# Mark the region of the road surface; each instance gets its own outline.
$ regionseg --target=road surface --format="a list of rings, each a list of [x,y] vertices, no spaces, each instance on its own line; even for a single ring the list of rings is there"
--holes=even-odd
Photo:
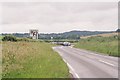
[[[96,52],[87,51],[82,49],[72,48],[74,47],[62,46],[56,46],[58,47],[53,47],[54,50],[59,53],[60,57],[61,56],[68,66],[69,67],[70,73],[72,73],[74,78],[118,78],[118,58],[116,57],[107,56],[98,54],[94,53]]]

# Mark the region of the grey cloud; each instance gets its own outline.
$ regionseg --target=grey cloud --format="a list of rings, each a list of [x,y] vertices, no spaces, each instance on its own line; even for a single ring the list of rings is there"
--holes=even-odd
[[[94,26],[103,26],[103,30],[105,28],[106,30],[105,26],[108,26],[108,28],[112,29],[114,28],[112,27],[117,25],[117,9],[118,7],[117,2],[81,2],[55,2],[57,3],[53,2],[42,3],[30,2],[24,2],[26,3],[21,2],[15,3],[16,2],[11,3],[13,2],[9,3],[2,3],[2,24],[7,24],[5,25],[14,24],[39,24],[43,26],[45,28],[39,28],[43,30],[43,31],[47,29],[44,29],[48,27],[48,26],[52,28],[50,30],[47,31],[49,31],[56,26],[60,27],[59,30],[64,30],[76,28],[76,29],[87,28],[88,30],[92,30],[92,28],[96,30],[97,28]],[[63,26],[70,26],[65,28],[67,29],[64,29],[65,27]],[[77,27],[72,27],[75,26]],[[88,26],[90,27],[85,27]]]
[[[78,20],[78,18],[81,18],[80,15],[88,12],[97,11],[101,10],[102,11],[112,9],[117,7],[118,6],[114,3],[4,3],[3,6],[3,23],[15,24],[16,23],[43,23],[47,24],[48,23],[52,23],[58,21],[56,22],[61,22],[65,23],[64,22],[68,21],[72,22],[73,21],[73,17],[77,15],[79,16],[75,19]]]

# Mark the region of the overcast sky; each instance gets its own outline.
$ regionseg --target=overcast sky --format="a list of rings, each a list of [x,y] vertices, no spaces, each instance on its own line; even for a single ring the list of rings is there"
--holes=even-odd
[[[118,3],[116,2],[13,2],[9,3],[5,2],[7,3],[2,3],[2,12],[1,10],[2,18],[2,32],[28,32],[30,28],[31,29],[38,29],[40,33],[45,33],[62,32],[74,30],[79,30],[84,31],[82,30],[95,31],[112,31],[117,29],[118,27]]]

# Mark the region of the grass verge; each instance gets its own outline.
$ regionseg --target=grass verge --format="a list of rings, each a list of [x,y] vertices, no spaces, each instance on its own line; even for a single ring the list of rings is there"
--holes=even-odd
[[[5,78],[68,78],[69,76],[68,68],[66,64],[64,63],[62,59],[56,52],[51,49],[52,45],[48,44],[49,43],[39,42],[3,42],[2,47],[3,45],[2,52],[2,68],[3,72],[2,77]]]
[[[89,50],[98,52],[110,55],[111,56],[120,56],[120,54],[117,52],[120,52],[120,51],[117,50],[119,50],[118,47],[120,47],[118,44],[119,39],[118,35],[114,35],[116,36],[105,37],[99,36],[91,37],[84,39],[82,39],[77,43],[75,45],[76,48],[80,48]]]

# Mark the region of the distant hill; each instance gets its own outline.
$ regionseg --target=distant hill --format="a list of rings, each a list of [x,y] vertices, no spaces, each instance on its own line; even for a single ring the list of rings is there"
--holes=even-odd
[[[116,31],[108,31],[110,32],[104,31],[78,31],[74,30],[74,31],[67,32],[56,34],[55,33],[49,34],[39,34],[39,38],[42,39],[51,39],[52,36],[53,38],[54,39],[80,39],[81,36],[87,36],[100,34],[111,33]]]
[[[79,37],[88,36],[101,34],[110,33],[116,32],[114,31],[108,31],[110,32],[106,31],[81,31],[73,30],[75,31],[71,31],[62,33],[54,33],[48,34],[40,33],[39,35],[39,39],[51,39],[52,36],[54,40],[55,39],[58,39],[56,40],[61,39],[75,39],[76,40],[81,38]],[[12,35],[16,36],[17,37],[29,37],[29,33],[13,33]],[[3,36],[8,35],[10,34],[2,34]]]

